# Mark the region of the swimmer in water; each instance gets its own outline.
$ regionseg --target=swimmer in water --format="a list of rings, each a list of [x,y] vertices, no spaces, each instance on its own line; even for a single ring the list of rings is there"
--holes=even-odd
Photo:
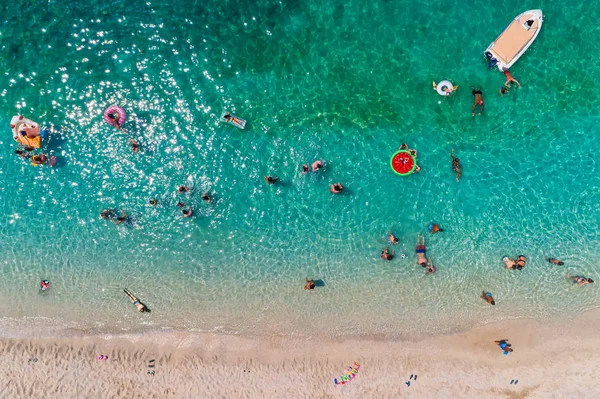
[[[508,88],[503,86],[504,87],[501,87],[499,92],[501,96],[502,96],[510,91],[509,90]]]
[[[132,303],[137,307],[138,312],[150,312],[150,309],[149,309],[142,303],[132,294],[125,288],[123,290],[130,299]]]
[[[310,281],[306,276],[306,282],[304,288],[306,290],[313,290],[315,287],[316,286],[314,281],[311,279]]]
[[[31,158],[31,163],[35,165],[41,165],[45,164],[48,160],[47,156],[44,154],[41,154],[37,155],[33,155]]]
[[[131,147],[133,152],[137,154],[138,153],[140,148],[139,144],[136,140],[132,139],[130,139]]]
[[[308,174],[309,170],[310,170],[308,164],[303,164],[302,167],[302,174]]]
[[[581,287],[585,285],[590,284],[594,282],[591,278],[587,278],[582,276],[570,276],[570,278],[573,282],[578,284],[579,287]]]
[[[117,112],[112,112],[114,113],[110,113],[108,116],[110,120],[112,125],[118,129],[121,130],[122,128],[119,124],[119,118],[120,118]]]
[[[482,291],[481,298],[485,300],[488,303],[492,305],[495,305],[495,302],[491,293],[489,292]]]
[[[112,222],[114,223],[117,225],[118,225],[126,221],[127,221],[127,216],[128,216],[127,212],[123,212],[123,214],[115,219],[113,217]]]
[[[189,188],[187,186],[183,185],[178,188],[178,194],[182,194],[189,191]]]
[[[324,165],[324,163],[322,161],[318,160],[312,164],[312,171],[315,172],[319,171]]]
[[[393,259],[395,252],[393,251],[390,253],[387,247],[384,247],[381,254],[381,258],[389,261]]]
[[[41,291],[45,291],[49,288],[49,284],[50,284],[48,280],[42,280],[40,284]]]
[[[549,258],[546,260],[550,263],[561,266],[565,263],[557,259],[553,258]]]
[[[101,212],[100,217],[103,219],[113,219],[115,216],[115,211],[111,209],[106,209]]]
[[[398,151],[407,150],[409,150],[409,148],[407,144],[406,143],[402,143],[398,149]]]
[[[417,236],[417,240],[415,253],[416,253],[418,258],[417,261],[418,264],[423,267],[426,267],[428,262],[426,256],[426,251],[425,240],[424,236],[420,235]]]
[[[208,191],[207,191],[203,193],[201,198],[204,202],[209,203],[211,202],[211,197]]]
[[[521,86],[519,82],[513,77],[512,76],[507,67],[503,68],[503,72],[506,78],[505,84],[504,85],[505,87],[510,88],[510,84],[513,82],[514,82],[518,85],[519,89]]]
[[[439,232],[443,232],[444,230],[441,228],[440,228],[438,224],[433,224],[428,227],[430,227],[429,230],[432,234],[435,234]]]
[[[180,201],[177,205],[178,208],[180,208],[184,218],[192,217],[193,211],[191,208],[185,206],[185,204],[181,202]]]
[[[149,200],[149,204],[153,206],[156,206],[157,204],[157,200],[154,198],[153,198]]]
[[[266,176],[264,176],[265,181],[270,185],[275,184],[279,179],[278,177]]]
[[[387,239],[390,244],[395,245],[399,243],[399,239],[395,236],[394,236],[392,232],[389,232],[388,235]]]
[[[330,187],[330,192],[336,194],[338,194],[342,192],[344,188],[343,186],[339,181],[338,183],[332,184]]]
[[[483,100],[481,88],[478,88],[476,91],[473,86],[472,89],[472,93],[474,96],[474,103],[472,107],[472,116],[475,116],[475,112],[476,108],[479,105],[481,107],[478,115],[481,115],[484,110],[484,100]]]
[[[462,172],[460,161],[457,157],[454,156],[454,150],[453,148],[451,152],[452,164],[452,170],[454,170],[456,174],[456,178],[457,182],[459,182]]]
[[[429,259],[429,263],[426,267],[426,271],[425,274],[431,274],[436,272],[436,269],[431,258]]]
[[[222,117],[228,122],[233,123],[242,124],[243,121],[240,119],[236,117],[233,117],[229,112]]]
[[[25,158],[29,158],[31,155],[25,151],[18,149],[16,151],[15,149],[15,154],[16,154],[20,157]]]

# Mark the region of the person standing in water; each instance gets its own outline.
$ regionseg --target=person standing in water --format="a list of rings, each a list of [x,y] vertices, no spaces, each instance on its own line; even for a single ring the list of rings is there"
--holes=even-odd
[[[482,96],[482,92],[480,86],[476,91],[473,86],[472,89],[472,93],[474,96],[474,103],[472,107],[472,116],[475,116],[476,107],[480,104],[480,111],[478,115],[481,115],[484,110],[484,101]]]
[[[142,303],[132,294],[125,288],[123,290],[130,299],[132,303],[137,307],[138,312],[150,312],[150,309],[149,309]]]
[[[344,188],[343,186],[339,181],[338,183],[332,184],[330,187],[330,192],[336,194],[338,194],[342,192]]]
[[[454,150],[453,148],[451,152],[452,164],[452,168],[456,173],[456,179],[458,183],[463,172],[462,171],[460,161],[457,157],[454,156]]]

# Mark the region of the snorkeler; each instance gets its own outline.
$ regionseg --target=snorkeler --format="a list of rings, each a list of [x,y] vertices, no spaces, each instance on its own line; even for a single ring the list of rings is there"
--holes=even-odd
[[[452,170],[454,170],[456,174],[456,179],[458,183],[462,174],[461,166],[459,158],[455,157],[454,154],[454,150],[453,148],[451,152],[452,164]]]
[[[183,185],[178,188],[178,194],[182,194],[189,191],[189,188],[187,186]]]
[[[594,282],[591,278],[587,278],[582,276],[570,276],[569,278],[574,282],[572,283],[577,283],[579,287],[581,287],[585,285],[590,284]]]
[[[415,253],[416,253],[418,258],[417,261],[418,264],[423,267],[426,267],[428,262],[426,256],[426,251],[425,240],[424,236],[420,235],[417,236],[417,240]]]
[[[132,294],[125,288],[123,290],[130,299],[131,301],[136,307],[139,312],[150,312],[150,309],[149,309],[142,303]]]
[[[549,258],[546,260],[550,263],[561,266],[565,263],[555,258]]]
[[[344,188],[343,186],[339,181],[338,183],[332,184],[330,187],[330,192],[336,194],[338,194],[342,192]]]
[[[389,261],[393,259],[395,252],[393,251],[390,253],[387,247],[384,247],[381,254],[381,258]]]
[[[480,111],[478,115],[481,115],[484,110],[484,100],[483,100],[481,88],[478,88],[476,91],[473,86],[472,89],[472,93],[474,96],[474,103],[472,107],[472,116],[475,116],[475,111],[477,106],[479,105],[481,106]]]
[[[315,287],[316,286],[314,281],[311,279],[310,281],[306,276],[306,282],[304,288],[306,290],[313,290]]]
[[[184,203],[180,202],[177,205],[178,208],[180,208],[184,218],[187,218],[192,216],[193,212],[193,210],[185,205]]]
[[[492,305],[495,305],[495,302],[491,293],[490,292],[482,291],[481,298],[485,300],[488,303]]]
[[[504,67],[506,68],[503,68],[503,72],[506,78],[506,80],[504,86],[508,88],[510,87],[510,83],[513,82],[517,83],[518,87],[520,88],[521,86],[519,82],[513,77],[512,76],[508,68]]]
[[[107,115],[110,120],[110,122],[108,122],[118,129],[120,130],[123,128],[119,125],[119,121],[120,117],[118,113],[117,112],[113,112]]]
[[[279,179],[278,177],[266,176],[264,176],[265,181],[270,185],[276,183]]]
[[[399,243],[399,239],[395,236],[394,236],[392,232],[389,232],[388,235],[387,239],[390,244],[395,245]]]
[[[130,141],[132,150],[134,153],[138,153],[140,148],[139,144],[136,140],[132,139],[128,140]]]
[[[324,166],[324,163],[320,160],[316,160],[312,165],[312,171],[315,172],[316,172]]]

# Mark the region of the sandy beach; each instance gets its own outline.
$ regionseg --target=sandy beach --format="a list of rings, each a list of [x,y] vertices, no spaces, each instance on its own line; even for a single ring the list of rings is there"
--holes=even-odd
[[[4,339],[0,343],[0,398],[327,398],[345,397],[364,398],[592,398],[600,395],[600,352],[597,322],[600,311],[595,310],[566,321],[541,322],[528,320],[507,321],[485,326],[460,334],[427,338],[420,341],[389,342],[366,339],[338,342],[325,342],[314,339],[297,340],[286,338],[264,340],[207,334],[169,333],[53,339],[43,338],[26,340]],[[355,361],[361,365],[357,378],[344,386],[334,386],[333,380]],[[493,340],[509,339],[514,349],[513,353],[504,356]],[[405,383],[412,373],[419,377],[408,387]],[[97,360],[99,354],[108,355],[108,360]],[[515,385],[510,383],[512,379],[520,381]],[[154,375],[146,374],[154,369]]]

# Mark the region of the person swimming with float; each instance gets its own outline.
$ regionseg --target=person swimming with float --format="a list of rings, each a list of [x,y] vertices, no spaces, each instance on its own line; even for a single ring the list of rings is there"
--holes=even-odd
[[[495,305],[495,302],[491,293],[490,292],[482,291],[481,298],[485,300],[488,303],[492,305]]]
[[[226,113],[223,117],[227,122],[234,123],[242,125],[244,124],[244,121],[238,118],[233,116],[229,113]]]
[[[417,237],[417,242],[415,252],[417,255],[417,263],[422,267],[426,267],[428,262],[426,256],[426,254],[425,237],[419,234]]]
[[[110,123],[115,127],[120,130],[122,129],[122,126],[119,125],[119,121],[120,117],[118,113],[117,112],[113,112],[108,114],[108,117],[110,121],[109,123]]]
[[[137,307],[138,312],[150,312],[150,309],[149,309],[142,303],[132,294],[125,288],[123,290],[130,299],[132,303]]]
[[[472,89],[472,93],[474,96],[474,103],[472,107],[472,116],[475,116],[475,113],[477,106],[480,106],[480,111],[478,115],[481,115],[484,110],[484,101],[482,96],[482,92],[480,86],[476,91],[473,86]]]

